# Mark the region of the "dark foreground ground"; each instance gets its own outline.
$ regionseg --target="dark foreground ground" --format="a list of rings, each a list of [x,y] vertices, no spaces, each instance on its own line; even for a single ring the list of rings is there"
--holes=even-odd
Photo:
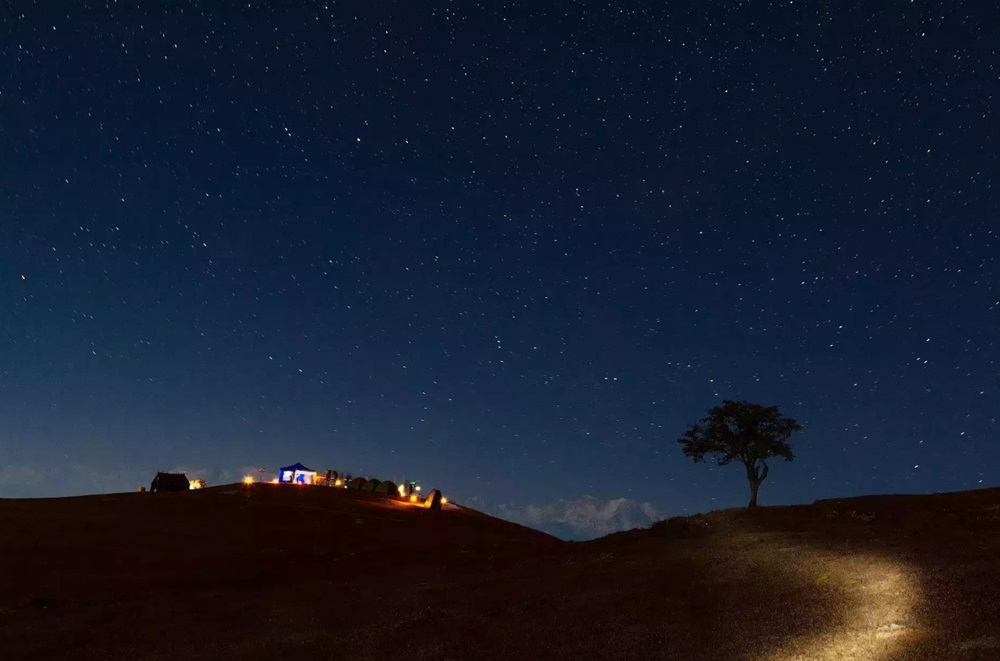
[[[1000,659],[1000,489],[939,495],[869,497],[801,506],[712,513],[587,543],[569,543],[468,510],[426,511],[369,494],[321,488],[258,485],[221,487],[179,494],[125,494],[49,500],[0,500],[0,659],[46,659],[510,659]]]

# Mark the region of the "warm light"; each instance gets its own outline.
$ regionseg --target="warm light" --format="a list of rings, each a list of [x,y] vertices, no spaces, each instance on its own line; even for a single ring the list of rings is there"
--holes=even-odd
[[[343,481],[339,478],[335,480],[334,486],[336,487],[340,487],[343,485]]]
[[[443,505],[447,504],[448,500],[447,498],[443,497],[441,499],[441,504]]]
[[[243,484],[246,485],[250,485],[254,484],[254,480],[253,476],[248,475],[243,478]]]
[[[279,478],[276,477],[271,480],[272,485],[273,484],[279,484]]]
[[[203,488],[205,483],[204,479],[195,479],[193,480],[189,480],[189,490],[194,490]]]
[[[416,494],[412,494],[410,497],[410,502],[412,503],[416,503],[418,498]]]
[[[804,548],[769,550],[770,557],[750,558],[750,562],[761,567],[777,562],[781,564],[781,573],[792,582],[811,582],[830,599],[842,604],[841,620],[830,629],[786,640],[766,657],[767,661],[790,661],[806,658],[821,661],[850,658],[875,660],[893,658],[905,649],[912,620],[921,600],[919,587],[914,580],[914,573],[906,565],[873,555],[824,552]],[[796,554],[795,560],[783,555],[789,551]]]
[[[405,497],[406,494],[405,489],[405,485],[402,484],[398,486],[398,493],[400,497]]]

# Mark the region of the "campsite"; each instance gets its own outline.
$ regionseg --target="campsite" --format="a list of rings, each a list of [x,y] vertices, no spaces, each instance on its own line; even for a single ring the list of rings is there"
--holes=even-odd
[[[438,511],[372,491],[255,483],[214,486],[184,492],[132,493],[53,499],[0,500],[0,557],[4,558],[4,588],[0,596],[0,643],[10,659],[220,659],[325,658],[350,659],[671,658],[696,659],[995,659],[1000,653],[1000,600],[995,559],[1000,553],[1000,489],[924,496],[874,496],[796,506],[718,511],[583,543],[569,543],[452,503]]]
[[[0,14],[0,661],[620,661],[1000,661],[1000,110],[1000,0],[864,2],[447,1],[193,2],[9,0]]]

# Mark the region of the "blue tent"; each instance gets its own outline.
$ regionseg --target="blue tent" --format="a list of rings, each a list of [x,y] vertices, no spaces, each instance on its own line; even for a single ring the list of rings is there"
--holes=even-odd
[[[315,478],[316,472],[306,467],[300,463],[296,463],[292,465],[280,468],[278,478],[280,483],[291,483],[312,484]]]

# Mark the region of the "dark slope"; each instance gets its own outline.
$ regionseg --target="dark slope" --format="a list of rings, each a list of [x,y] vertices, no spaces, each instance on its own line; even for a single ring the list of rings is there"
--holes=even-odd
[[[464,509],[432,512],[363,493],[326,489],[257,485],[249,489],[233,486],[179,494],[125,494],[65,499],[0,501],[0,642],[6,658],[269,659],[304,654],[318,658],[497,659],[501,658],[868,659],[994,659],[1000,657],[1000,567],[1000,490],[926,496],[886,496],[827,501],[803,506],[720,511],[586,543],[564,543],[538,532]]]

